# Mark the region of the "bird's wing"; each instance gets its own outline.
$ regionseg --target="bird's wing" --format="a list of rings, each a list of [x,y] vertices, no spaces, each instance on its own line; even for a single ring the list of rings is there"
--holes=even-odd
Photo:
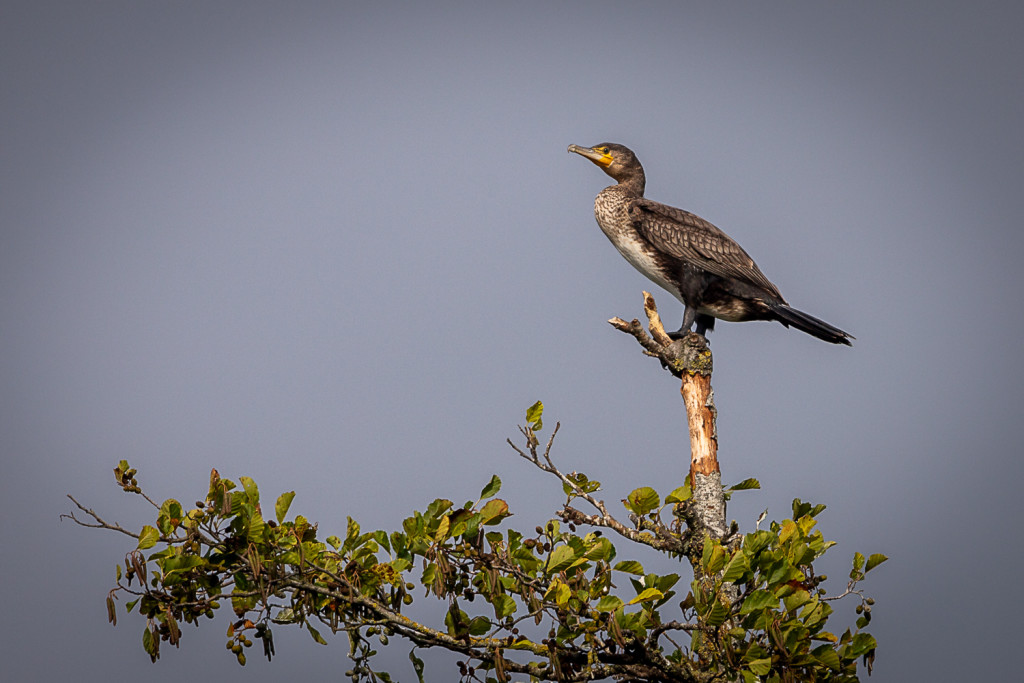
[[[639,232],[657,249],[713,274],[726,278],[734,278],[762,288],[775,297],[782,298],[777,288],[764,275],[753,260],[739,245],[716,226],[689,212],[645,199],[640,198],[631,202],[628,210],[631,220]]]

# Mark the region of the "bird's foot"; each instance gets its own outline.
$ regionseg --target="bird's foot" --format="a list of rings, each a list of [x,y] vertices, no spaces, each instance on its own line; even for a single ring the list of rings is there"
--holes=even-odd
[[[700,332],[695,332],[685,328],[682,328],[676,331],[667,333],[668,337],[674,340],[681,340],[691,334],[697,335],[703,339],[705,343],[708,343],[707,335]]]

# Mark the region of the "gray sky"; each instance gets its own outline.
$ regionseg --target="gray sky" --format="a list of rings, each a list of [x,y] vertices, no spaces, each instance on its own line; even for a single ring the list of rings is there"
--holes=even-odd
[[[0,657],[9,680],[176,680],[243,675],[223,645],[227,615],[195,632],[153,666],[142,650],[138,615],[107,626],[103,600],[129,542],[57,521],[68,493],[133,528],[151,521],[150,511],[112,486],[111,467],[128,457],[152,496],[190,501],[204,494],[209,470],[255,477],[267,498],[296,489],[294,510],[337,532],[351,513],[367,528],[391,528],[436,496],[469,499],[497,472],[521,528],[546,520],[560,499],[559,487],[511,456],[504,442],[537,398],[562,425],[555,458],[604,482],[609,502],[642,485],[674,489],[687,468],[685,421],[676,383],[605,319],[639,316],[645,280],[619,257],[592,221],[592,199],[608,179],[565,146],[615,140],[634,148],[648,172],[648,197],[697,212],[739,240],[792,304],[856,334],[853,349],[835,347],[772,323],[720,324],[712,337],[723,478],[759,477],[765,490],[737,495],[728,512],[748,530],[762,508],[781,520],[794,496],[827,503],[823,532],[840,543],[828,571],[837,592],[855,549],[892,557],[864,586],[877,600],[872,631],[881,642],[873,681],[1006,679],[1019,630],[1022,481],[1021,218],[1024,213],[1024,51],[1021,10],[1008,3],[545,3],[498,10],[473,4],[297,3],[5,2],[0,12],[0,443],[2,451],[0,569],[7,582]],[[346,669],[344,637],[327,649],[279,627],[275,662],[250,657],[248,681],[335,674]],[[655,292],[666,320],[675,323],[681,308],[666,293]],[[389,655],[401,680],[411,677],[404,646]],[[454,670],[431,662],[430,680],[450,680]],[[851,602],[834,627],[853,621]]]

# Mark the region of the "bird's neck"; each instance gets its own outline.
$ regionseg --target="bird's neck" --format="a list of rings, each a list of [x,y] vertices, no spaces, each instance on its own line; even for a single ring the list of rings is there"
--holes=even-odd
[[[643,197],[645,189],[645,176],[642,174],[637,174],[621,179],[619,182],[619,186],[632,196]]]

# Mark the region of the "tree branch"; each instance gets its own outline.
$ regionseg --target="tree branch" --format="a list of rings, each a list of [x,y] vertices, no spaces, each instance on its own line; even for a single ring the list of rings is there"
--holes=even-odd
[[[68,493],[67,497],[84,513],[96,520],[96,524],[89,523],[76,518],[73,512],[68,514],[60,514],[61,519],[66,518],[83,527],[96,528],[102,528],[116,531],[139,540],[139,534],[133,533],[127,530],[115,523],[109,523],[102,519],[94,510],[86,508],[81,504],[72,496]]]
[[[716,409],[714,405],[711,378],[713,367],[712,355],[703,336],[691,333],[678,340],[670,339],[664,329],[654,299],[650,293],[643,292],[645,313],[648,319],[651,336],[647,336],[637,319],[628,324],[618,317],[608,321],[618,329],[634,337],[644,349],[645,354],[658,358],[666,369],[682,380],[681,393],[687,413],[691,452],[690,473],[693,497],[687,504],[686,519],[695,524],[698,531],[707,533],[714,539],[723,539],[728,531],[725,521],[725,501],[717,456]],[[699,540],[703,533],[698,533],[695,540]]]

